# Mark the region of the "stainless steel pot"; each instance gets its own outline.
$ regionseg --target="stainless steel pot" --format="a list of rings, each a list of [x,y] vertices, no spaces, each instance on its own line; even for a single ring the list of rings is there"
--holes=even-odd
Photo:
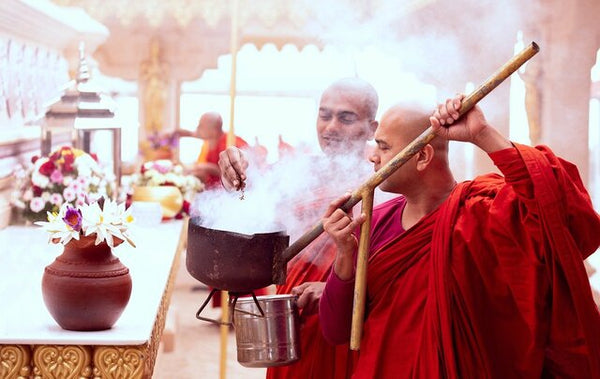
[[[238,299],[233,312],[234,326],[236,335],[237,353],[238,362],[245,367],[271,367],[287,365],[300,359],[299,315],[296,303],[297,295],[269,295],[256,297],[256,301],[251,297]]]

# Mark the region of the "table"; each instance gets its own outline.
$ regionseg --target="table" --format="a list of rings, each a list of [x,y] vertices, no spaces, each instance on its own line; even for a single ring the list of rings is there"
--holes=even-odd
[[[187,240],[187,220],[171,220],[152,227],[132,226],[131,231],[137,246],[133,248],[127,244],[120,245],[113,252],[130,270],[133,285],[130,301],[113,328],[104,331],[86,332],[67,331],[59,327],[45,307],[41,291],[41,279],[46,265],[50,264],[61,251],[62,245],[47,244],[47,233],[37,226],[9,226],[0,232],[0,378],[34,377],[43,378],[151,378],[178,266],[179,258]]]

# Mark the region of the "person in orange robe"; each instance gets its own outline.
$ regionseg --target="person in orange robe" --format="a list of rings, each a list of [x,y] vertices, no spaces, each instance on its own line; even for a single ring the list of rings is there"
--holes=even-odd
[[[277,287],[277,294],[298,294],[297,303],[301,310],[300,349],[301,360],[286,366],[267,368],[267,379],[313,379],[323,378],[340,379],[349,377],[356,353],[349,350],[348,345],[334,346],[325,341],[321,332],[318,316],[318,303],[325,281],[329,274],[335,257],[335,246],[328,236],[323,234],[288,262],[286,283]],[[345,78],[332,83],[322,94],[319,105],[319,112],[317,122],[317,133],[321,149],[331,161],[338,154],[355,154],[362,161],[367,139],[371,138],[377,124],[375,120],[378,103],[377,93],[369,83],[357,78]],[[219,163],[223,173],[222,182],[227,189],[238,189],[240,184],[239,179],[246,180],[245,172],[248,162],[245,156],[237,149],[229,149],[222,154]],[[318,222],[318,217],[333,198],[324,187],[310,192],[318,198],[307,201],[299,200],[295,203],[298,212],[302,213],[311,225]],[[329,173],[315,172],[315,175],[338,174],[333,172]],[[334,182],[335,178],[330,178],[329,183]],[[334,195],[339,193],[337,187]]]
[[[223,122],[221,116],[216,112],[208,112],[201,115],[196,131],[195,136],[203,140],[202,148],[195,164],[190,171],[199,177],[208,189],[215,188],[220,186],[220,170],[218,164],[219,154],[227,148],[227,143],[228,135],[222,129]],[[235,136],[234,146],[241,148],[248,148],[248,143],[239,136]]]
[[[600,315],[594,303],[583,260],[600,246],[600,219],[574,165],[558,157],[546,146],[531,147],[510,142],[488,123],[479,107],[475,107],[459,119],[458,111],[464,96],[459,95],[439,106],[431,117],[398,105],[385,113],[375,134],[377,146],[371,159],[377,170],[431,124],[437,137],[381,184],[382,190],[400,193],[404,205],[397,208],[401,233],[369,252],[367,275],[367,299],[362,342],[353,378],[530,378],[549,377],[572,378],[600,378]],[[354,216],[337,208],[348,197],[342,197],[331,204],[324,216],[324,228],[338,246],[336,263],[322,295],[319,309],[323,332],[331,343],[342,343],[349,338],[351,317],[357,228],[365,219],[365,215]],[[448,166],[447,140],[471,142],[486,152],[503,175],[487,174],[457,185]],[[372,228],[387,228],[379,216],[384,204],[374,208]],[[373,229],[371,247],[382,234]]]

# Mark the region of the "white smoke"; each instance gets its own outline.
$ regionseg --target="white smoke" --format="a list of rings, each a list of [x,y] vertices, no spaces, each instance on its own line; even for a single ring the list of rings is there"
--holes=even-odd
[[[248,168],[246,186],[242,200],[240,191],[228,192],[223,189],[207,191],[198,194],[191,208],[191,216],[201,216],[203,226],[212,229],[231,231],[246,234],[252,234],[279,231],[286,231],[292,242],[312,226],[316,224],[331,201],[347,192],[355,189],[373,174],[373,168],[364,157],[354,156],[327,157],[322,155],[316,156],[294,155],[284,158],[267,169],[261,170],[254,165]]]

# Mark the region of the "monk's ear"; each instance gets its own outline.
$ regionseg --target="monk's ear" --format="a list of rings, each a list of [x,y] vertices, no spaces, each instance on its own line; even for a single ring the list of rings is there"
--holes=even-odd
[[[420,152],[416,154],[416,167],[418,171],[422,171],[426,169],[433,159],[435,152],[434,148],[431,144],[427,144]]]
[[[374,134],[378,126],[378,121],[374,120],[371,120],[369,123],[369,127],[368,131],[369,133],[368,140],[370,140],[374,138]]]

